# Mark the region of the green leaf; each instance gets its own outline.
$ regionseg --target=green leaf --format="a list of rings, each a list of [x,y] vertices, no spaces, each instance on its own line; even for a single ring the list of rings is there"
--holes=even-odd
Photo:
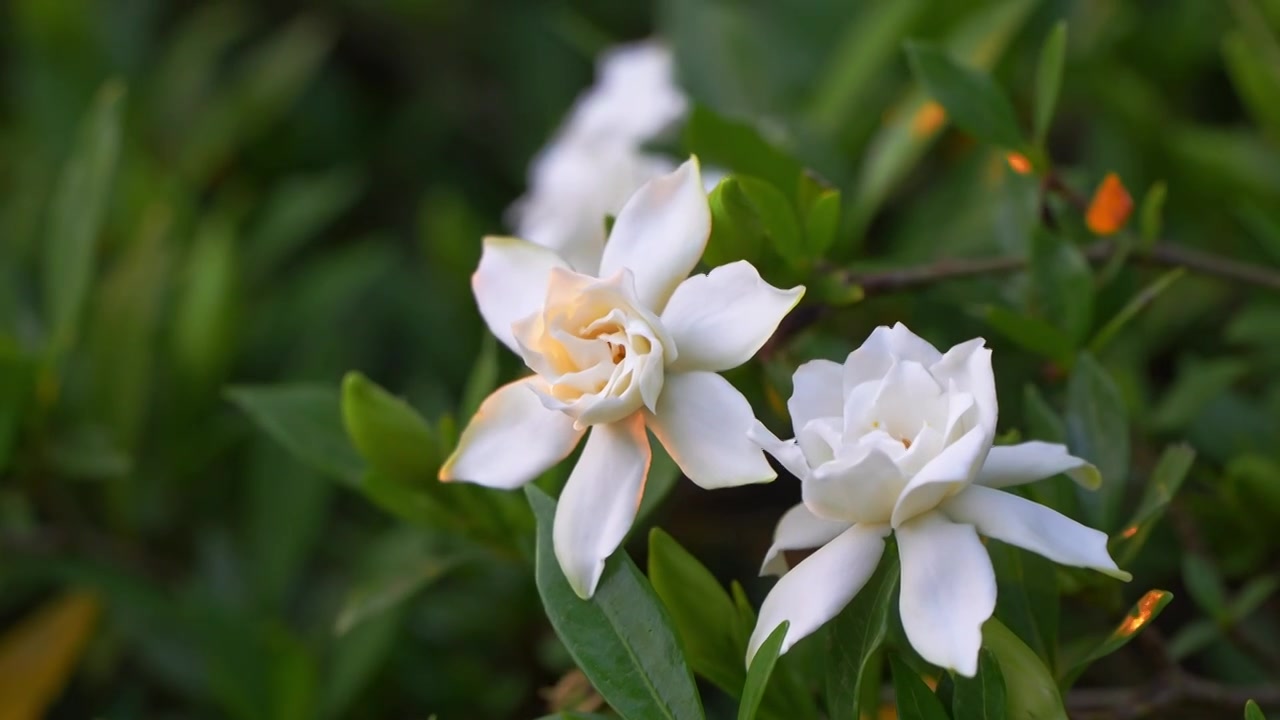
[[[485,398],[497,387],[499,371],[497,341],[491,333],[485,333],[481,345],[480,352],[469,374],[463,391],[458,414],[459,418],[472,418]]]
[[[997,541],[988,541],[987,546],[995,570],[998,583],[996,615],[1034,650],[1046,667],[1052,669],[1056,663],[1059,620],[1059,593],[1056,569],[1051,561],[1031,552]]]
[[[755,264],[760,262],[764,255],[766,240],[763,228],[750,201],[736,177],[730,176],[723,179],[710,193],[708,199],[712,217],[712,230],[704,253],[703,262],[714,267],[740,260],[746,260]]]
[[[670,615],[675,632],[685,650],[691,669],[734,697],[741,692],[746,674],[743,664],[747,637],[741,634],[733,621],[737,613],[733,600],[708,570],[669,535],[658,528],[653,528],[649,538],[648,574],[654,590]]]
[[[1197,553],[1187,552],[1182,559],[1182,574],[1184,583],[1193,601],[1209,616],[1220,622],[1227,621],[1227,598],[1225,582],[1217,568],[1209,559]]]
[[[1084,340],[1093,322],[1094,288],[1092,272],[1088,262],[1078,248],[1065,239],[1043,229],[1039,229],[1032,234],[1030,261],[1030,272],[1034,298],[1040,311],[1047,320],[1063,332],[1067,339],[1076,347]]]
[[[796,206],[799,210],[803,225],[806,255],[813,259],[821,259],[834,241],[839,228],[841,205],[840,191],[813,178],[809,173],[805,173],[800,182]]]
[[[215,211],[201,221],[184,262],[181,284],[174,302],[174,321],[170,341],[174,361],[183,377],[197,388],[215,388],[223,382],[236,348],[236,336],[240,332],[241,272],[236,226],[230,217]]]
[[[826,704],[831,720],[857,720],[875,709],[860,707],[868,685],[879,688],[879,677],[869,675],[869,668],[880,666],[873,661],[881,650],[888,632],[889,618],[899,579],[900,568],[897,553],[887,551],[875,573],[847,606],[827,625]]]
[[[1254,612],[1273,595],[1280,586],[1280,577],[1273,575],[1262,575],[1249,580],[1229,604],[1229,615],[1233,622],[1238,622],[1246,618]]]
[[[1002,306],[988,305],[979,309],[978,313],[986,323],[999,333],[1025,350],[1050,360],[1064,367],[1069,367],[1074,357],[1074,343],[1057,328],[1040,319],[1021,314]]]
[[[1160,181],[1155,183],[1149,188],[1142,201],[1139,212],[1139,220],[1140,236],[1142,240],[1142,250],[1149,250],[1158,238],[1162,230],[1164,206],[1167,196],[1167,186],[1165,182]]]
[[[1048,129],[1052,120],[1061,86],[1067,38],[1067,25],[1065,21],[1059,21],[1054,27],[1046,39],[1042,47],[1036,72],[1036,82],[1033,129],[1033,141],[1036,147],[1043,148]]]
[[[339,636],[347,634],[367,622],[395,608],[421,590],[442,577],[460,563],[463,558],[458,554],[447,554],[422,530],[409,526],[398,526],[388,531],[370,546],[361,579],[346,596],[334,624],[334,633]]]
[[[409,485],[435,482],[440,459],[434,450],[437,445],[434,435],[424,419],[405,401],[390,394],[358,372],[349,372],[342,382],[342,418],[348,436],[359,453],[374,471],[390,479]]]
[[[1179,279],[1186,274],[1186,267],[1178,267],[1167,272],[1145,287],[1137,294],[1102,328],[1097,332],[1089,343],[1089,351],[1094,354],[1100,354],[1114,337],[1134,318]]]
[[[1215,621],[1207,618],[1199,618],[1184,626],[1169,640],[1168,647],[1169,655],[1176,661],[1180,662],[1194,655],[1222,637],[1223,628]]]
[[[1103,478],[1101,488],[1095,492],[1081,491],[1080,499],[1094,526],[1107,531],[1115,528],[1128,479],[1130,456],[1129,426],[1126,408],[1118,388],[1103,368],[1088,353],[1081,353],[1074,367],[1067,386],[1066,423],[1070,448],[1074,454],[1095,464]]]
[[[1249,372],[1249,364],[1241,359],[1220,356],[1205,360],[1187,357],[1179,363],[1176,380],[1152,412],[1151,421],[1156,429],[1167,432],[1183,429],[1194,421],[1205,407],[1225,393]]]
[[[1280,137],[1280,68],[1275,63],[1275,54],[1266,53],[1267,48],[1261,47],[1260,38],[1242,31],[1228,32],[1222,41],[1222,53],[1226,70],[1236,93],[1259,126],[1273,138]],[[1275,48],[1273,39],[1270,44]],[[1264,32],[1264,37],[1270,34]]]
[[[43,260],[43,293],[46,317],[50,330],[50,348],[55,355],[63,352],[74,342],[93,274],[98,242],[112,190],[115,171],[120,151],[125,88],[120,81],[111,80],[101,87],[82,122],[77,141],[64,166],[51,200]]]
[[[704,167],[718,167],[727,169],[733,173],[758,177],[779,189],[787,197],[795,196],[798,181],[804,169],[800,163],[770,143],[751,125],[726,118],[703,106],[695,105],[689,115],[685,128],[685,142],[689,152],[698,156]]]
[[[1113,653],[1131,641],[1139,633],[1154,621],[1173,598],[1172,593],[1162,590],[1151,590],[1146,593],[1131,609],[1126,617],[1111,634],[1082,655],[1081,659],[1068,665],[1061,682],[1063,688],[1069,688],[1084,670],[1094,662]]]
[[[939,700],[916,672],[894,653],[889,655],[897,708],[899,717],[914,720],[949,720],[948,714]]]
[[[23,417],[32,396],[36,375],[36,366],[34,362],[20,355],[16,350],[0,345],[0,473],[4,472],[8,467],[18,440]]]
[[[738,720],[754,720],[765,692],[768,682],[779,656],[780,649],[790,625],[789,621],[783,621],[768,637],[758,650],[752,660],[747,673],[738,714]]]
[[[682,471],[661,443],[650,437],[651,457],[649,471],[645,481],[644,490],[636,516],[635,526],[650,515],[670,493],[682,475]]]
[[[1005,683],[998,661],[989,649],[981,649],[979,656],[979,667],[975,678],[968,678],[954,674],[954,690],[952,702],[952,716],[954,720],[1001,720],[1007,716],[1007,704]]]
[[[1037,387],[1032,384],[1026,384],[1024,388],[1024,412],[1028,425],[1029,437],[1054,443],[1065,444],[1067,440],[1065,423],[1044,398]]]
[[[1130,520],[1112,541],[1110,550],[1120,566],[1125,566],[1133,561],[1183,483],[1194,461],[1195,451],[1188,444],[1170,445],[1164,450],[1151,474],[1139,506]]]
[[[997,619],[991,618],[982,627],[983,647],[991,652],[998,664],[1005,683],[1007,716],[1011,718],[1034,718],[1038,720],[1068,720],[1057,683],[1037,656],[1024,642]]]
[[[1011,150],[1022,149],[1025,143],[1012,105],[1003,90],[985,73],[959,64],[941,49],[916,42],[907,42],[908,60],[914,76],[926,89],[929,94],[942,105],[951,121],[977,138]]]
[[[1244,710],[1244,716],[1245,720],[1266,720],[1265,715],[1256,701],[1251,699],[1246,702]]]
[[[309,385],[279,385],[275,386],[236,386],[224,392],[227,398],[244,412],[263,430],[303,463],[350,486],[357,486],[365,465],[352,447],[343,429],[338,392],[328,387]]]
[[[457,527],[459,523],[470,525],[471,521],[479,522],[481,518],[461,517],[449,509],[439,496],[440,492],[431,492],[440,486],[428,484],[421,487],[410,486],[376,472],[371,471],[363,473],[355,487],[371,503],[393,516],[422,527]],[[457,489],[465,491],[466,487]]]
[[[322,230],[334,222],[356,202],[363,188],[363,180],[358,173],[346,168],[287,178],[277,184],[265,199],[262,211],[246,235],[245,250],[245,267],[256,282],[266,282],[284,260],[308,242],[317,238]]]
[[[537,521],[538,530],[536,580],[545,611],[555,631],[580,668],[613,709],[623,717],[634,720],[704,718],[701,702],[690,670],[656,594],[623,550],[610,557],[592,600],[581,600],[568,584],[554,555],[552,533],[556,502],[532,484],[524,489]]]

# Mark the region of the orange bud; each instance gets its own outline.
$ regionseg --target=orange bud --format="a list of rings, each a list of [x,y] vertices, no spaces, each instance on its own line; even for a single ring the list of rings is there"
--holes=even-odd
[[[1094,193],[1086,214],[1086,224],[1093,233],[1104,236],[1112,234],[1123,228],[1133,209],[1133,202],[1129,192],[1114,172],[1107,174]]]
[[[940,104],[934,101],[927,101],[917,112],[912,121],[912,134],[918,137],[928,136],[939,129],[946,120],[946,112]]]
[[[1015,172],[1019,174],[1026,175],[1031,173],[1033,169],[1032,163],[1025,155],[1015,152],[1010,152],[1006,157],[1006,161],[1009,167]]]

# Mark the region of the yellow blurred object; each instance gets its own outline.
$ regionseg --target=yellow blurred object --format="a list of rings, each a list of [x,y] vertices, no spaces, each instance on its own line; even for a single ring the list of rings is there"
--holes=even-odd
[[[1113,234],[1124,227],[1133,209],[1133,202],[1129,193],[1115,172],[1107,174],[1096,190],[1087,210],[1086,224],[1093,233],[1103,236]]]
[[[44,716],[48,707],[65,686],[84,651],[101,609],[101,603],[94,593],[75,590],[49,602],[23,619],[0,637],[0,720],[33,720]]]
[[[1033,170],[1033,166],[1030,160],[1023,154],[1016,152],[1010,152],[1006,157],[1007,164],[1014,172],[1024,175],[1030,174]]]
[[[923,105],[912,119],[912,133],[919,138],[930,135],[939,129],[947,119],[946,111],[940,104],[934,101],[929,101]]]

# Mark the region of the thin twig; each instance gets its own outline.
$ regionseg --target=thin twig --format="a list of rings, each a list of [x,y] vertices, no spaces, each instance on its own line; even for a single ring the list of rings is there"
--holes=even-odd
[[[1163,675],[1148,685],[1122,688],[1088,688],[1069,691],[1065,701],[1072,720],[1133,720],[1146,717],[1166,717],[1176,710],[1189,710],[1188,705],[1213,706],[1225,712],[1232,711],[1239,713],[1250,698],[1264,706],[1280,705],[1280,686],[1272,685],[1244,686],[1226,685],[1181,671],[1176,670]]]

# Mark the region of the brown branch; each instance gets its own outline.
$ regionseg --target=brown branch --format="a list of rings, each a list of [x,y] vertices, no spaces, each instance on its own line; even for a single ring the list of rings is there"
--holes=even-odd
[[[1187,705],[1214,706],[1225,714],[1232,710],[1234,716],[1241,712],[1246,701],[1253,700],[1264,706],[1280,706],[1280,686],[1272,685],[1244,686],[1227,685],[1177,670],[1165,674],[1148,685],[1123,688],[1089,688],[1073,690],[1067,694],[1066,705],[1072,720],[1134,720],[1145,717],[1168,717],[1174,710],[1190,710]]]

